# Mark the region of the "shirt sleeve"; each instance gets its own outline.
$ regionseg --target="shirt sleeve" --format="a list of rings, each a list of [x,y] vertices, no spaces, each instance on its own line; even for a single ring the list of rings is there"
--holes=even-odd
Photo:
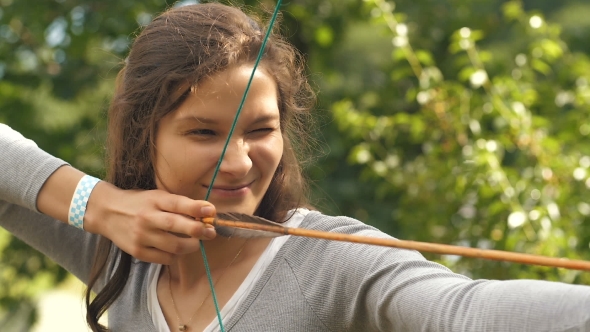
[[[296,249],[300,254],[290,255],[289,261],[298,275],[298,280],[305,284],[301,288],[309,304],[313,306],[317,316],[335,331],[480,331],[516,332],[537,331],[590,331],[590,287],[554,282],[527,280],[496,281],[492,280],[473,280],[453,272],[441,265],[427,260],[419,253],[415,251],[365,245],[307,239],[300,239]],[[302,227],[308,227],[329,231],[378,237],[389,237],[384,233],[350,218],[323,216],[315,212]]]
[[[33,141],[25,138],[19,133],[8,126],[0,123],[0,200],[22,206],[32,210],[37,211],[36,202],[38,193],[45,182],[53,172],[62,166],[67,164],[66,162],[54,157],[40,149]]]
[[[36,203],[37,196],[41,188],[49,176],[57,169],[67,163],[48,154],[37,147],[34,142],[25,138],[21,134],[0,123],[0,226],[23,241],[50,258],[85,282],[87,281],[98,239],[97,235],[91,234],[44,215],[37,212]]]
[[[0,226],[35,249],[51,259],[74,275],[83,282],[87,283],[99,237],[98,235],[88,233],[47,216],[38,213],[17,205],[0,200]]]

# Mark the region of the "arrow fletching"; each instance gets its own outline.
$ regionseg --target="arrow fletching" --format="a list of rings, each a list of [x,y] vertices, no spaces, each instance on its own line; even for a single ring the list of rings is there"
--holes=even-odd
[[[261,217],[240,213],[230,212],[232,213],[218,213],[215,218],[202,218],[203,222],[213,225],[218,235],[225,237],[256,238],[271,238],[286,235],[284,231],[285,227],[280,224]],[[273,231],[264,230],[260,229],[256,229],[255,225],[261,225],[264,227],[272,226]],[[239,223],[249,223],[253,228],[240,228]],[[219,220],[221,220],[224,225],[220,224]]]

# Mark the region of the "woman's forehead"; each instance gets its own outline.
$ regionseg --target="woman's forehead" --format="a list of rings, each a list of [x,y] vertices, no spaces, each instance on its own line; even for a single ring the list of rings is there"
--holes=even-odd
[[[244,102],[240,117],[244,117],[252,121],[261,122],[265,121],[276,120],[280,119],[277,86],[273,78],[263,70],[257,70],[250,85],[249,82],[253,67],[246,65],[227,69],[202,81],[191,90],[183,102],[170,116],[175,122],[190,121],[196,121],[206,124],[225,121],[229,118],[233,119],[240,105]],[[247,86],[249,89],[247,97],[243,101],[243,96]]]
[[[201,93],[214,92],[218,90],[225,92],[229,89],[236,93],[243,94],[247,82],[251,79],[262,79],[270,84],[276,85],[274,78],[264,66],[258,66],[253,73],[254,65],[250,63],[238,64],[240,65],[231,66],[213,74],[209,75],[190,87],[191,91],[195,93],[201,91]]]

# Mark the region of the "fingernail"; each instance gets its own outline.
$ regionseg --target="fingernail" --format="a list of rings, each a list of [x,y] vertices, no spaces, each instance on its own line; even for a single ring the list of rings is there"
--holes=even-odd
[[[211,206],[203,206],[201,209],[201,213],[203,217],[209,217],[214,215],[214,208]]]
[[[216,232],[214,228],[206,228],[203,233],[204,237],[207,239],[214,239],[216,236]]]

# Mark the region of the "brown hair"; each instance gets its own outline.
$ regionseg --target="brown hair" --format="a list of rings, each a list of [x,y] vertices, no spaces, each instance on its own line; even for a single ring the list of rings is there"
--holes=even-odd
[[[192,88],[205,78],[232,66],[247,63],[254,63],[260,49],[264,35],[258,23],[237,8],[212,3],[185,6],[170,9],[153,20],[136,38],[123,68],[117,77],[117,86],[109,111],[107,150],[107,180],[122,189],[155,189],[154,152],[154,139],[159,121],[183,102]],[[283,155],[269,188],[255,214],[269,219],[278,221],[285,220],[288,210],[306,205],[307,184],[302,174],[300,157],[309,145],[309,111],[314,100],[314,96],[304,75],[301,55],[291,46],[274,33],[267,42],[261,64],[275,80],[278,85],[280,120],[284,143]],[[131,256],[113,247],[112,242],[106,238],[101,238],[86,293],[87,321],[93,331],[106,331],[105,327],[98,323],[98,319],[119,296],[129,277],[132,261]],[[91,302],[91,290],[100,278],[105,278],[109,281]],[[117,262],[116,269],[110,278],[104,275],[107,265],[113,261]]]

